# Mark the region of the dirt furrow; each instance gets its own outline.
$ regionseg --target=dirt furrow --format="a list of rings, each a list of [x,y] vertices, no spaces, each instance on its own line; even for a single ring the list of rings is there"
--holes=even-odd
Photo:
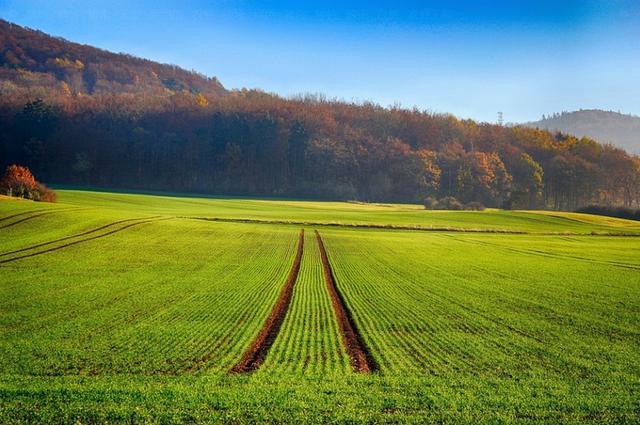
[[[22,259],[36,256],[59,250],[65,248],[81,243],[105,237],[115,233],[117,233],[127,229],[141,224],[148,223],[154,221],[160,221],[158,220],[151,219],[132,223],[127,225],[110,231],[102,234],[97,235],[83,239],[71,242],[44,250],[15,257],[7,259],[0,260],[0,264],[11,262]]]
[[[293,293],[293,288],[299,272],[301,263],[304,245],[304,229],[300,230],[298,245],[296,255],[291,270],[279,296],[270,314],[258,335],[244,353],[240,361],[231,369],[231,373],[246,373],[256,370],[264,361],[269,350],[273,344],[285,319]]]
[[[315,232],[320,251],[324,275],[327,287],[341,332],[342,338],[346,351],[350,358],[354,371],[361,373],[370,373],[377,370],[377,365],[368,349],[342,296],[337,287],[334,276],[328,258],[324,244],[317,229]]]

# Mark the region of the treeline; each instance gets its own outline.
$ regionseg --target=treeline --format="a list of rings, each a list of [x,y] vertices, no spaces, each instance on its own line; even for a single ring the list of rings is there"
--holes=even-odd
[[[483,204],[491,207],[575,209],[588,204],[634,206],[640,203],[640,161],[622,150],[584,138],[523,127],[510,128],[421,111],[332,101],[313,95],[288,100],[256,90],[226,91],[217,80],[172,66],[76,44],[0,20],[0,167],[17,164],[29,167],[39,178],[48,183],[225,194],[305,197],[371,201],[427,202],[434,206]]]
[[[635,209],[619,207],[612,207],[592,205],[592,206],[583,207],[577,210],[577,212],[621,218],[625,219],[634,220],[640,221],[640,209]]]
[[[163,97],[125,95],[68,97],[53,93],[47,100],[33,100],[23,104],[4,98],[0,110],[0,167],[13,163],[25,165],[48,183],[246,195],[263,195],[383,201],[422,202],[425,197],[445,198],[454,197],[463,203],[478,202],[493,207],[575,209],[589,204],[634,206],[640,203],[640,161],[621,150],[586,139],[523,127],[509,128],[415,110],[385,108],[371,104],[351,104],[310,97],[287,100],[261,92],[243,90],[212,99],[205,105],[190,97],[180,103]]]

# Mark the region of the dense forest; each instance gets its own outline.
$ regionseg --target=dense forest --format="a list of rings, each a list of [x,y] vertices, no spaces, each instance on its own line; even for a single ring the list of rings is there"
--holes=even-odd
[[[225,90],[217,80],[170,66],[75,44],[0,21],[0,169],[14,163],[29,167],[42,181],[49,183],[242,195],[282,196],[371,201],[401,201],[420,202],[427,197],[454,197],[464,203],[477,202],[496,207],[573,209],[590,204],[636,206],[640,204],[640,160],[617,148],[588,139],[526,127],[503,127],[415,109],[385,108],[371,103],[353,104],[311,96],[286,99],[256,90]]]

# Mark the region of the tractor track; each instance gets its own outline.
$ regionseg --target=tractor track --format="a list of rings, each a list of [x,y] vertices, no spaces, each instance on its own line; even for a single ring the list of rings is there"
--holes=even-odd
[[[134,221],[143,219],[144,217],[139,218],[126,219],[113,222],[96,228],[72,235],[37,244],[12,251],[0,253],[0,257],[27,251],[67,240],[91,234],[108,228],[122,223]],[[161,216],[154,216],[152,217],[148,217],[148,219],[155,219]]]
[[[39,210],[35,210],[27,211],[3,217],[0,218],[0,222],[1,222],[29,214],[37,213],[45,211],[49,211],[45,209],[41,209]]]
[[[0,229],[3,229],[8,228],[13,226],[30,220],[39,217],[46,215],[52,214],[58,212],[58,210],[53,210],[55,211],[47,211],[34,214],[13,222],[0,226]]]
[[[7,263],[48,253],[63,249],[74,245],[105,237],[122,231],[135,226],[155,221],[165,220],[170,218],[166,218],[162,219],[149,219],[132,223],[105,233],[93,236],[83,239],[71,242],[44,250],[15,257],[7,259],[0,260],[0,264]]]
[[[254,340],[244,353],[241,359],[230,371],[232,373],[246,373],[251,372],[259,368],[264,361],[277,336],[286,316],[293,294],[293,290],[300,268],[304,246],[304,229],[300,229],[299,238],[297,250],[292,267],[278,298],[271,312],[262,328]]]
[[[315,233],[320,250],[324,276],[337,320],[341,333],[343,344],[350,358],[352,367],[355,372],[367,374],[377,370],[378,366],[365,343],[348,308],[342,295],[339,291],[336,284],[333,272],[330,265],[325,247],[319,232],[316,229]]]

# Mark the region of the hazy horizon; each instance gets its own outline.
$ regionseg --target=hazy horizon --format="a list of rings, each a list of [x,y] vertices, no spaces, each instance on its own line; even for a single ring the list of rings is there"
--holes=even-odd
[[[497,112],[502,110],[506,122],[536,121],[544,114],[582,109],[606,109],[640,116],[640,73],[630,71],[640,66],[640,3],[629,1],[506,2],[502,1],[459,2],[456,6],[429,2],[406,2],[400,6],[387,2],[356,2],[344,7],[330,1],[316,7],[289,2],[214,2],[194,1],[178,5],[164,0],[131,2],[0,0],[1,18],[77,42],[172,64],[217,77],[226,88],[258,88],[284,96],[302,93],[320,93],[332,98],[416,107],[482,121],[496,122]]]

